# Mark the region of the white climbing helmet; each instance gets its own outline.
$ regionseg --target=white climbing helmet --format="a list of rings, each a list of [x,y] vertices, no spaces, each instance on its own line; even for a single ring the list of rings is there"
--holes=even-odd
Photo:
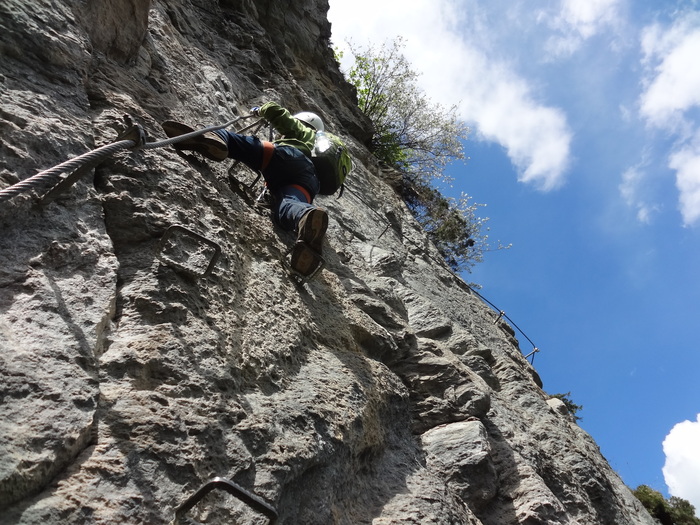
[[[317,131],[324,131],[324,126],[323,122],[320,117],[316,114],[311,112],[301,112],[294,115],[294,117],[315,129]]]

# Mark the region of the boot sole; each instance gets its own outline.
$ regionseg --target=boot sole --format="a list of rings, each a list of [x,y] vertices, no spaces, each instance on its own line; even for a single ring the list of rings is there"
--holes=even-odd
[[[323,262],[323,260],[320,254],[312,249],[305,242],[297,242],[293,248],[291,254],[291,258],[290,267],[296,272],[305,277],[312,275]]]
[[[194,151],[202,155],[211,160],[218,161],[224,161],[228,156],[228,149],[221,139],[210,138],[205,135],[204,134],[172,145],[178,150],[189,150]],[[164,131],[169,138],[172,138],[196,131],[189,126],[175,121],[166,121],[161,124]]]
[[[314,209],[307,213],[305,222],[301,230],[299,240],[307,244],[312,249],[321,254],[322,252],[323,241],[328,225],[328,215],[323,209]]]

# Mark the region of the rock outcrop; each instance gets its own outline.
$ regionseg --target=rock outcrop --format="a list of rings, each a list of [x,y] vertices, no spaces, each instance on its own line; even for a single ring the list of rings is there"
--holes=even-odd
[[[217,476],[229,479],[273,505],[282,524],[650,524],[654,523],[604,459],[593,440],[546,393],[509,327],[445,266],[364,146],[369,128],[332,56],[326,1],[227,0],[4,0],[0,8],[0,189],[117,139],[126,113],[156,141],[165,138],[158,123],[171,119],[202,126],[226,123],[261,102],[273,99],[294,110],[314,110],[349,144],[357,166],[343,198],[319,198],[331,215],[324,272],[303,286],[295,285],[281,261],[294,238],[276,227],[254,201],[261,186],[249,187],[256,175],[231,162],[215,163],[168,148],[122,150],[94,165],[67,191],[42,200],[49,187],[35,187],[0,204],[0,524],[170,523],[178,506],[204,483]],[[186,519],[210,523],[268,523],[267,518],[230,494],[214,492],[187,513]],[[210,275],[203,273],[214,247],[222,252]]]

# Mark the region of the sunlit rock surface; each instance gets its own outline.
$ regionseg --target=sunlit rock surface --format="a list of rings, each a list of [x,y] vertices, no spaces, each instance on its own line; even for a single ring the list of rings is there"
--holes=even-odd
[[[178,505],[217,475],[231,480],[273,505],[282,524],[650,524],[654,523],[563,406],[549,399],[509,328],[443,264],[364,146],[370,129],[333,60],[325,0],[297,1],[4,0],[0,6],[0,189],[117,139],[126,113],[156,142],[165,138],[158,123],[172,118],[198,127],[229,122],[265,100],[276,100],[293,110],[315,110],[350,145],[357,167],[342,198],[319,198],[331,215],[323,274],[302,287],[293,283],[282,261],[294,237],[276,227],[254,202],[262,185],[249,188],[256,175],[233,162],[215,163],[168,148],[124,150],[107,157],[51,202],[42,198],[56,180],[0,203],[0,523],[170,524]],[[185,519],[209,523],[268,523],[268,519],[230,494],[214,492],[188,512]],[[204,272],[212,245],[222,250],[210,275]]]

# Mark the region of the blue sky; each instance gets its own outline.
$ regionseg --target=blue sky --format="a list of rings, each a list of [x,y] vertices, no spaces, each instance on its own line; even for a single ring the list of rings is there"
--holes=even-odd
[[[420,85],[434,102],[448,107],[455,104],[472,131],[464,149],[469,161],[449,167],[455,196],[464,191],[484,207],[491,239],[513,244],[510,250],[492,252],[464,279],[483,285],[481,293],[505,312],[541,350],[533,361],[549,393],[571,392],[572,401],[583,406],[581,426],[591,434],[614,469],[631,488],[645,483],[665,494],[686,498],[700,511],[700,271],[700,1],[563,0],[378,0],[330,1],[333,41],[336,46],[378,44],[401,35],[405,41],[404,53],[420,76]],[[520,336],[523,353],[533,348]]]

